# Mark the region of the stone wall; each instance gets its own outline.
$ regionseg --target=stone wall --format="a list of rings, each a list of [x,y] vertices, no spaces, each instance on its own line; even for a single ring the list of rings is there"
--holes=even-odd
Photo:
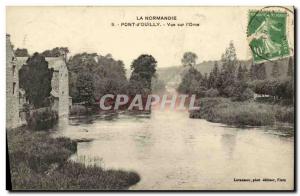
[[[69,81],[68,70],[66,65],[62,66],[61,66],[59,70],[59,76],[60,74],[59,81],[59,116],[68,116],[69,114]]]
[[[48,63],[49,68],[53,68],[55,70],[54,71],[51,83],[53,95],[54,95],[55,99],[58,99],[58,104],[54,102],[54,106],[53,108],[58,111],[58,115],[61,116],[68,116],[69,112],[69,85],[68,70],[66,65],[66,61],[64,56],[60,56],[58,57],[46,57],[46,60]]]
[[[59,91],[59,71],[56,71],[56,69],[53,73],[51,83],[52,91],[54,91],[58,93]]]
[[[6,128],[10,129],[18,127],[20,125],[19,110],[19,79],[18,74],[19,68],[17,65],[16,61],[16,57],[15,57],[9,35],[6,35]]]
[[[19,99],[19,70],[27,61],[28,57],[15,57],[9,35],[6,35],[6,111],[6,116],[7,128],[15,128],[21,125],[20,110],[22,107],[21,102],[23,101]],[[59,57],[46,57],[46,61],[48,62],[48,67],[54,69],[53,75],[51,83],[52,88],[52,92],[55,98],[54,109],[57,110],[59,116],[69,116],[69,106],[70,102],[69,91],[69,84],[68,71],[64,55]]]

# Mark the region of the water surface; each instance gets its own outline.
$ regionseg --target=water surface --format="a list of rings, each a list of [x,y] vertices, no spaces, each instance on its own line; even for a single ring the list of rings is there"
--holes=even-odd
[[[56,136],[65,136],[74,139],[92,139],[92,142],[79,142],[78,151],[71,159],[89,164],[98,164],[105,168],[133,170],[140,174],[142,180],[130,189],[200,189],[204,190],[225,189],[291,189],[293,184],[293,153],[294,138],[291,130],[281,128],[277,129],[265,128],[234,128],[200,119],[189,119],[187,111],[163,111],[153,110],[151,114],[137,115],[119,114],[77,119],[70,119],[69,122],[60,123]],[[234,178],[252,179],[256,178],[285,179],[287,182],[235,182]]]

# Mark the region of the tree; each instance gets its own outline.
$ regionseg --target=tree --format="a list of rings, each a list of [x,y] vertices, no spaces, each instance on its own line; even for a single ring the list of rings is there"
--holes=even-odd
[[[137,59],[135,59],[131,65],[132,73],[130,79],[130,81],[134,80],[135,82],[139,82],[143,83],[144,87],[148,89],[151,89],[151,83],[152,77],[155,77],[157,62],[153,56],[152,55],[142,54],[144,55],[140,55]]]
[[[247,81],[249,80],[249,73],[247,68],[245,64],[243,67],[243,72],[244,80]]]
[[[196,64],[197,58],[198,58],[196,54],[192,52],[185,52],[182,59],[181,60],[182,64],[184,67],[189,66],[194,66]]]
[[[243,81],[244,80],[244,76],[243,69],[241,65],[238,66],[237,75],[237,80],[239,81]]]
[[[132,73],[130,78],[129,83],[128,94],[132,96],[135,96],[137,94],[143,94],[141,95],[147,94],[151,94],[151,90],[150,88],[146,88],[144,84],[148,82],[137,73]]]
[[[259,80],[265,80],[267,77],[265,64],[263,63],[261,64],[256,65],[256,78]]]
[[[164,81],[160,80],[156,77],[153,77],[152,80],[152,88],[151,86],[152,92],[156,93],[160,93],[165,91],[166,90]]]
[[[201,83],[201,86],[205,86],[203,87],[208,88],[208,78],[207,73],[205,73]]]
[[[245,101],[251,99],[255,98],[254,97],[254,93],[250,88],[246,88],[239,96],[239,97],[236,98],[240,101]]]
[[[279,78],[280,76],[279,66],[277,62],[276,61],[273,65],[271,75],[273,78]]]
[[[232,92],[233,92],[232,89],[235,83],[236,75],[236,69],[237,63],[238,63],[234,45],[232,41],[231,41],[228,48],[227,47],[224,54],[222,54],[221,60],[222,64],[222,68],[217,81],[217,87],[221,95],[230,96],[231,96]]]
[[[75,55],[71,57],[67,63],[68,68],[70,72],[69,77],[70,90],[70,94],[74,99],[75,102],[81,101],[75,98],[79,94],[77,86],[78,82],[77,81],[80,73],[89,73],[92,78],[94,86],[94,99],[98,100],[105,94],[126,94],[127,92],[128,82],[126,76],[126,72],[123,61],[113,59],[112,55],[109,54],[104,56],[93,53],[81,53]]]
[[[201,93],[202,95],[202,91],[207,87],[203,85],[203,77],[201,73],[196,69],[194,67],[190,67],[188,70],[188,71],[183,77],[181,83],[180,83],[178,88],[178,92],[185,94],[197,94]]]
[[[93,78],[92,74],[87,72],[82,72],[84,73],[80,73],[76,82],[76,87],[78,91],[78,95],[77,100],[81,102],[84,102],[86,106],[91,105],[93,102],[94,104],[94,85]]]
[[[208,80],[208,88],[217,88],[217,84],[219,75],[219,70],[217,62],[215,62],[213,70],[210,72]]]
[[[263,63],[259,64],[253,64],[251,65],[249,73],[251,81],[252,80],[263,80],[267,78],[266,69],[265,64]]]
[[[65,54],[69,53],[69,49],[66,47],[56,47],[50,50],[44,50],[46,51],[42,52],[42,56],[43,55],[46,57],[60,57],[58,56],[67,55]]]
[[[215,88],[214,83],[215,85],[215,79],[216,79],[211,71],[208,78],[208,88]]]
[[[20,57],[29,57],[29,54],[27,49],[23,48],[24,49],[17,48],[15,51],[15,56]]]
[[[210,88],[210,89],[205,92],[205,96],[208,97],[215,97],[219,96],[219,93],[217,89]]]
[[[289,58],[288,67],[287,76],[292,77],[293,77],[294,73],[294,65],[293,58],[291,57]]]
[[[50,95],[51,89],[52,91],[51,82],[53,73],[53,69],[49,69],[48,66],[48,62],[46,61],[44,56],[38,53],[34,53],[33,56],[28,59],[25,65],[23,65],[19,72],[20,88],[23,88],[25,91],[25,95],[29,102],[34,105],[35,109],[36,108],[47,106],[47,104],[45,101]]]
[[[237,57],[235,48],[233,42],[231,41],[228,48],[226,48],[224,55],[223,53],[221,59],[223,66],[225,66],[228,71],[232,73],[233,72],[235,71],[237,62]]]
[[[249,77],[251,81],[252,79],[252,81],[256,79],[255,68],[254,64],[251,64],[249,71]]]
[[[70,71],[79,74],[77,73],[89,71],[93,72],[98,66],[97,59],[98,54],[94,53],[79,53],[81,54],[77,54],[71,57],[70,58],[67,64],[67,66],[69,70]]]

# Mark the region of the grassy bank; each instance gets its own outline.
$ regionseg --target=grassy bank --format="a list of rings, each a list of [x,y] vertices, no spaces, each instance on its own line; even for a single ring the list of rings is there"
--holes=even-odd
[[[71,155],[77,151],[77,143],[67,138],[54,138],[50,137],[49,133],[43,131],[39,132],[33,132],[29,131],[25,128],[19,128],[19,129],[7,131],[9,156],[10,162],[11,176],[12,186],[13,190],[121,190],[126,189],[140,181],[140,178],[138,174],[134,172],[129,172],[118,170],[105,170],[96,166],[85,166],[79,163],[75,163],[68,160]]]
[[[252,101],[234,102],[229,99],[225,98],[204,98],[197,101],[196,105],[200,106],[200,110],[196,111],[190,111],[190,118],[198,118],[205,119],[209,121],[239,126],[257,126],[272,125],[276,122],[284,122],[293,123],[294,115],[294,108],[291,106],[283,106],[272,104],[259,103]]]

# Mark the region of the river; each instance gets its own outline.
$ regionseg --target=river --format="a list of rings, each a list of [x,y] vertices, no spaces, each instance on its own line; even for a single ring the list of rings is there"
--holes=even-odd
[[[141,181],[130,188],[137,190],[158,190],[163,189],[167,190],[188,189],[208,190],[235,189],[292,189],[293,175],[294,139],[292,131],[283,129],[259,128],[239,128],[229,127],[223,124],[213,123],[200,119],[189,119],[187,111],[165,111],[153,110],[151,114],[137,115],[121,114],[96,116],[88,118],[81,118],[69,119],[69,122],[61,121],[54,136],[65,136],[74,139],[89,139],[93,141],[78,143],[78,152],[71,159],[88,164],[98,164],[105,168],[132,170],[138,172],[141,177]],[[233,179],[240,179],[267,178],[276,180],[272,182],[238,182]],[[278,178],[285,180],[281,182]]]

